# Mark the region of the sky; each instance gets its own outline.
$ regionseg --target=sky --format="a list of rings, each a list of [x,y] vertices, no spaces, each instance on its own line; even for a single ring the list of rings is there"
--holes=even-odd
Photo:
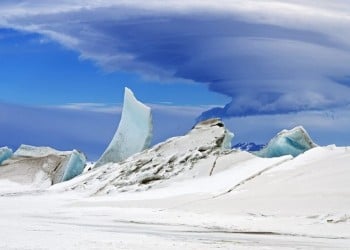
[[[55,1],[33,0],[6,0],[0,2],[0,146],[9,145],[15,149],[22,143],[37,145],[47,145],[62,149],[78,148],[86,152],[91,159],[96,159],[112,137],[117,127],[122,107],[124,86],[131,88],[139,99],[152,107],[154,114],[154,144],[169,137],[186,133],[197,121],[212,117],[221,117],[235,135],[234,142],[248,142],[265,143],[282,129],[300,125],[304,126],[319,145],[333,144],[350,146],[350,135],[348,131],[350,122],[350,5],[347,0],[324,1],[304,0],[267,1],[263,0],[173,1],[59,0]]]

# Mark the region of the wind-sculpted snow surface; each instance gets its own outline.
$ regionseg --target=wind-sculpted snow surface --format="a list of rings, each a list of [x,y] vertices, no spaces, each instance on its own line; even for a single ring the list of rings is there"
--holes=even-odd
[[[6,160],[10,158],[13,154],[13,153],[12,149],[11,149],[7,147],[4,147],[0,148],[0,165]]]
[[[130,156],[143,150],[149,147],[152,139],[152,118],[151,109],[136,99],[131,89],[125,88],[124,101],[122,115],[117,131],[109,145],[101,157],[96,163],[95,167],[101,166],[107,163],[116,163],[126,159]]]
[[[308,150],[317,146],[312,140],[304,128],[299,126],[289,130],[284,130],[279,133],[261,150],[254,153],[258,156],[267,158],[283,156],[284,155],[291,155],[295,157],[304,152]]]
[[[68,180],[82,173],[86,162],[85,156],[81,153],[75,150],[71,151],[60,151],[47,147],[37,147],[26,145],[21,145],[21,147],[15,152],[11,158],[5,161],[0,169],[0,179],[4,179],[34,188],[46,188],[57,183]]]

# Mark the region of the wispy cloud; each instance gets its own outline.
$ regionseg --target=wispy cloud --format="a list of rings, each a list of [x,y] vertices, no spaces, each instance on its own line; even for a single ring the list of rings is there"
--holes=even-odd
[[[76,110],[94,112],[106,113],[115,114],[120,114],[122,111],[122,106],[120,103],[119,105],[115,104],[94,103],[93,103],[70,103],[62,105],[54,106],[54,108],[65,109],[72,110]]]
[[[217,108],[202,115],[219,115],[224,117],[269,114],[280,114],[310,110],[324,110],[340,107],[344,107],[350,103],[350,86],[342,80],[350,75],[350,6],[347,0],[325,1],[298,0],[274,1],[249,0],[243,1],[152,1],[92,1],[84,0],[47,2],[43,0],[29,1],[0,2],[0,26],[41,34],[71,49],[78,51],[83,59],[93,60],[106,70],[118,70],[135,71],[150,76],[185,79],[207,84],[211,90],[231,97],[232,101],[223,108]]]

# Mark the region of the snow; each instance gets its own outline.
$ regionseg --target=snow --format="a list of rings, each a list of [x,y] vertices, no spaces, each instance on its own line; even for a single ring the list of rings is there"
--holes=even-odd
[[[334,147],[317,147],[293,159],[289,157],[275,158],[257,158],[245,152],[231,152],[239,158],[225,170],[215,173],[211,176],[194,177],[192,185],[188,178],[185,191],[171,190],[177,187],[181,189],[183,182],[174,181],[171,185],[140,192],[117,193],[113,195],[91,196],[81,195],[87,190],[64,192],[57,189],[43,193],[30,192],[12,193],[0,192],[0,201],[2,212],[0,224],[1,249],[163,249],[349,249],[350,245],[350,191],[348,183],[350,175],[348,163],[350,159],[350,148]],[[239,177],[241,184],[229,192],[221,192],[227,189],[228,182],[219,180]],[[257,169],[263,163],[271,167],[258,175],[246,174],[250,167]],[[200,179],[211,179],[213,184],[208,187],[209,180],[201,183]],[[58,185],[69,185],[75,179]],[[238,182],[233,180],[232,185]]]
[[[115,192],[141,190],[146,190],[152,187],[163,183],[170,179],[172,180],[176,177],[180,178],[184,177],[189,178],[200,175],[208,175],[215,170],[214,162],[219,161],[225,157],[225,142],[225,137],[230,136],[230,132],[226,129],[221,121],[217,119],[213,119],[201,123],[197,125],[186,135],[172,138],[149,149],[132,156],[120,163],[111,163],[93,170],[84,180],[78,179],[77,183],[67,188],[76,190],[87,189],[94,193],[102,194]]]
[[[295,157],[290,155],[270,158],[260,158],[248,152],[225,149],[225,138],[229,132],[217,118],[196,125],[187,135],[172,138],[151,148],[131,156],[122,162],[108,164],[85,172],[76,178],[45,188],[27,188],[22,184],[31,178],[27,171],[18,169],[17,175],[22,175],[22,182],[15,182],[4,177],[4,171],[9,165],[0,168],[0,204],[1,209],[0,224],[0,249],[205,249],[350,249],[350,243],[350,168],[350,147],[338,147],[334,145],[323,147],[314,147]],[[43,179],[42,172],[36,171],[35,179]]]
[[[112,140],[107,148],[94,167],[98,167],[111,162],[117,163],[136,153],[140,152],[149,147],[152,139],[152,118],[151,109],[136,99],[131,89],[125,88],[124,101],[122,115],[118,128]]]
[[[0,165],[6,160],[10,158],[13,154],[13,153],[12,149],[11,149],[7,147],[1,147],[0,150]]]
[[[299,154],[303,153],[308,150],[317,146],[312,140],[304,128],[299,126],[289,130],[284,130],[279,133],[261,150],[257,152],[253,152],[257,155],[261,157],[268,157],[268,158],[281,156],[286,155],[298,156]]]

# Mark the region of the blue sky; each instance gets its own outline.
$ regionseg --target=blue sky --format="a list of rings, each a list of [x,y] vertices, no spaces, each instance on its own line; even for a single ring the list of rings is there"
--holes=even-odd
[[[118,122],[124,87],[129,86],[140,100],[153,106],[155,117],[155,143],[170,136],[184,134],[200,115],[202,119],[214,116],[222,117],[228,126],[236,135],[236,141],[254,141],[263,144],[281,129],[299,125],[304,125],[318,144],[350,145],[350,135],[346,132],[350,124],[350,6],[345,0],[329,1],[296,0],[276,1],[253,0],[241,1],[151,1],[75,0],[71,1],[17,0],[0,2],[0,121],[2,145],[9,145],[15,148],[21,143],[40,145],[49,145],[64,149],[78,148],[87,152],[92,158],[96,158],[113,134]]]
[[[123,89],[126,85],[133,89],[144,102],[155,103],[174,103],[180,105],[197,105],[222,104],[229,99],[222,95],[210,92],[204,85],[193,83],[189,84],[179,80],[166,81],[165,85],[160,79],[147,79],[138,73],[122,71],[108,71],[98,66],[91,60],[81,60],[77,52],[69,50],[53,40],[49,40],[41,35],[7,29],[0,29],[1,57],[5,59],[0,61],[1,73],[2,94],[1,101],[6,102],[30,105],[62,105],[70,103],[122,103]],[[197,92],[201,92],[201,98],[190,98]]]

